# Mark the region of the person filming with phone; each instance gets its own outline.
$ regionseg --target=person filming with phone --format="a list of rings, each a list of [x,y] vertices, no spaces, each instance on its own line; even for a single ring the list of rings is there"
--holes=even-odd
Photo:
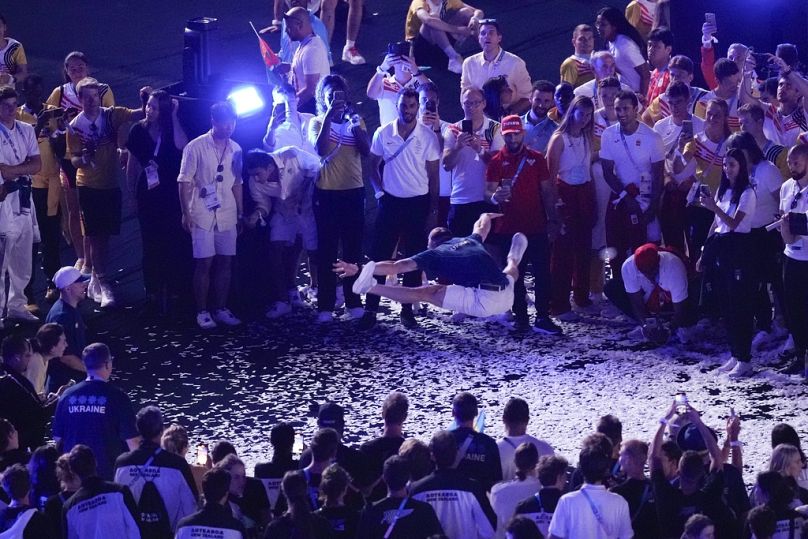
[[[419,86],[430,80],[420,70],[410,52],[411,45],[408,41],[388,44],[387,53],[382,62],[376,69],[368,84],[366,92],[368,97],[377,101],[379,108],[379,117],[380,125],[384,125],[396,119],[396,100],[398,92],[405,87],[411,87],[418,90]]]

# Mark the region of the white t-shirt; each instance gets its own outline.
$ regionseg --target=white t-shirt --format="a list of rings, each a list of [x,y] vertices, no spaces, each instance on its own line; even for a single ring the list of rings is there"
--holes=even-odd
[[[640,92],[641,77],[635,68],[641,66],[646,63],[641,51],[637,44],[628,37],[622,34],[618,34],[614,42],[608,42],[609,50],[614,58],[619,80],[630,87],[633,92]]]
[[[562,133],[563,148],[559,160],[558,177],[568,185],[583,185],[591,180],[590,166],[591,160],[591,145],[583,136],[579,137],[573,137],[566,133]]]
[[[795,179],[788,179],[782,186],[780,192],[780,210],[783,216],[790,212],[799,213],[808,213],[808,187],[801,189]],[[797,236],[795,242],[791,244],[786,244],[784,251],[785,255],[795,260],[804,261],[808,261],[808,236]],[[795,200],[798,195],[799,199]]]
[[[615,172],[624,186],[633,183],[639,187],[641,195],[646,196],[651,194],[652,164],[665,160],[665,150],[662,137],[648,126],[640,122],[636,131],[630,135],[623,134],[619,122],[605,129],[602,135],[601,142],[600,158],[614,162]]]
[[[486,164],[478,154],[470,147],[466,147],[460,150],[455,167],[450,171],[451,177],[451,204],[463,204],[481,201],[485,199],[486,182],[485,178]],[[500,132],[500,123],[486,117],[480,129],[474,133],[480,138],[482,151],[497,152],[504,146],[504,140]],[[461,127],[462,121],[449,125],[444,142],[445,149],[452,149],[456,146],[458,137],[462,132]]]
[[[737,205],[731,203],[732,193],[731,189],[726,190],[719,201],[717,192],[716,199],[717,206],[730,216],[734,217],[738,211],[744,212],[744,217],[734,230],[737,233],[749,233],[751,229],[752,218],[754,214],[756,205],[756,197],[754,189],[750,187],[745,190],[741,195]],[[727,233],[732,231],[727,224],[716,215],[715,220],[715,232],[719,234]]]
[[[438,161],[440,157],[439,144],[437,138],[430,128],[418,122],[406,141],[398,134],[398,120],[378,128],[374,134],[370,152],[382,158],[385,163],[382,181],[383,190],[387,193],[399,198],[409,198],[427,194],[429,190],[429,183],[425,163],[432,161]],[[407,145],[393,159],[393,157],[405,143]]]
[[[5,126],[0,126],[0,163],[14,166],[23,163],[29,157],[38,156],[40,152],[33,126],[20,121],[15,121],[11,129]],[[17,235],[22,231],[24,226],[31,226],[33,222],[33,204],[31,204],[31,211],[27,213],[22,213],[19,198],[20,191],[18,190],[7,195],[4,201],[0,202],[0,231],[10,235]],[[1,174],[0,181],[5,181]]]
[[[503,479],[507,481],[515,477],[516,469],[514,462],[514,457],[516,448],[523,443],[532,443],[538,450],[539,457],[546,455],[553,455],[554,451],[553,447],[547,443],[532,436],[526,434],[519,436],[507,436],[496,442],[499,450]]]
[[[774,164],[764,159],[756,165],[749,168],[750,183],[755,190],[756,196],[756,207],[751,223],[751,228],[758,228],[766,226],[774,221],[779,213],[780,191],[783,181],[780,171]]]
[[[669,293],[673,303],[680,303],[688,299],[688,283],[687,270],[681,259],[673,253],[663,251],[659,252],[660,262],[656,283],[652,282],[637,268],[633,254],[622,264],[621,272],[627,294],[632,294],[642,291],[644,299],[647,302],[656,286]]]
[[[493,485],[489,496],[492,508],[497,516],[496,538],[501,539],[505,538],[505,529],[508,523],[514,515],[515,511],[517,505],[540,490],[541,484],[536,477],[528,477],[523,481],[519,481],[518,479],[508,480]]]
[[[294,112],[281,124],[271,131],[268,129],[263,141],[265,148],[269,151],[289,146],[294,146],[312,154],[317,155],[316,149],[307,136],[309,131],[309,126],[312,120],[315,116],[309,113],[304,113]]]
[[[661,136],[666,154],[676,147],[680,135],[683,127],[674,123],[672,116],[667,116],[654,124],[653,130]],[[701,118],[691,115],[689,119],[693,122],[693,134],[701,133],[704,128],[704,122]]]
[[[305,84],[305,76],[308,75],[318,74],[318,81],[330,73],[327,48],[319,36],[312,34],[301,41],[301,44],[294,54],[291,65],[292,84],[297,91]]]
[[[609,492],[601,485],[591,485],[585,483],[580,490],[566,494],[561,497],[552,518],[549,529],[549,534],[566,539],[631,539],[634,535],[632,529],[628,503],[622,496]],[[601,516],[602,524],[598,522],[593,509],[593,505]]]

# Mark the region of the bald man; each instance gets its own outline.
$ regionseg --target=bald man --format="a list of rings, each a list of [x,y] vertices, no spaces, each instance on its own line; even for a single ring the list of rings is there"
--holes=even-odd
[[[314,33],[308,11],[302,7],[293,7],[284,16],[287,34],[290,40],[301,42],[294,54],[291,64],[284,64],[278,69],[281,73],[290,72],[290,82],[293,86],[297,95],[299,112],[316,113],[315,98],[315,91],[318,81],[330,73],[327,47],[320,37]]]

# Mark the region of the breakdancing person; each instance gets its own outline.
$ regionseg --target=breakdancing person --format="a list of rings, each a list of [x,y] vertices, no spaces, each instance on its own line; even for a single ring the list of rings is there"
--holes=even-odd
[[[434,228],[429,234],[428,249],[411,257],[397,261],[368,262],[359,273],[359,266],[341,260],[334,264],[334,272],[341,277],[348,277],[360,273],[352,288],[356,294],[371,293],[402,303],[425,302],[453,311],[473,316],[486,317],[503,313],[512,307],[514,296],[514,283],[518,277],[518,266],[527,247],[527,237],[519,232],[513,236],[505,269],[500,270],[495,260],[482,246],[491,228],[491,221],[502,214],[485,213],[476,221],[472,235],[462,238],[453,238],[448,229],[441,227]],[[429,275],[451,281],[451,285],[434,284],[413,288],[377,284],[373,276],[395,275],[417,270],[425,272]]]

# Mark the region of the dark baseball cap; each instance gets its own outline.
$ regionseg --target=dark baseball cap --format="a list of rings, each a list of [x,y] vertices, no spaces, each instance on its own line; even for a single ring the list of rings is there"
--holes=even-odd
[[[337,404],[332,402],[328,402],[321,405],[318,412],[317,421],[320,427],[333,427],[344,424],[344,408]]]
[[[678,446],[684,451],[706,451],[707,447],[703,437],[694,423],[689,423],[678,432],[676,441]],[[708,427],[708,430],[716,441],[718,438],[716,432]]]

